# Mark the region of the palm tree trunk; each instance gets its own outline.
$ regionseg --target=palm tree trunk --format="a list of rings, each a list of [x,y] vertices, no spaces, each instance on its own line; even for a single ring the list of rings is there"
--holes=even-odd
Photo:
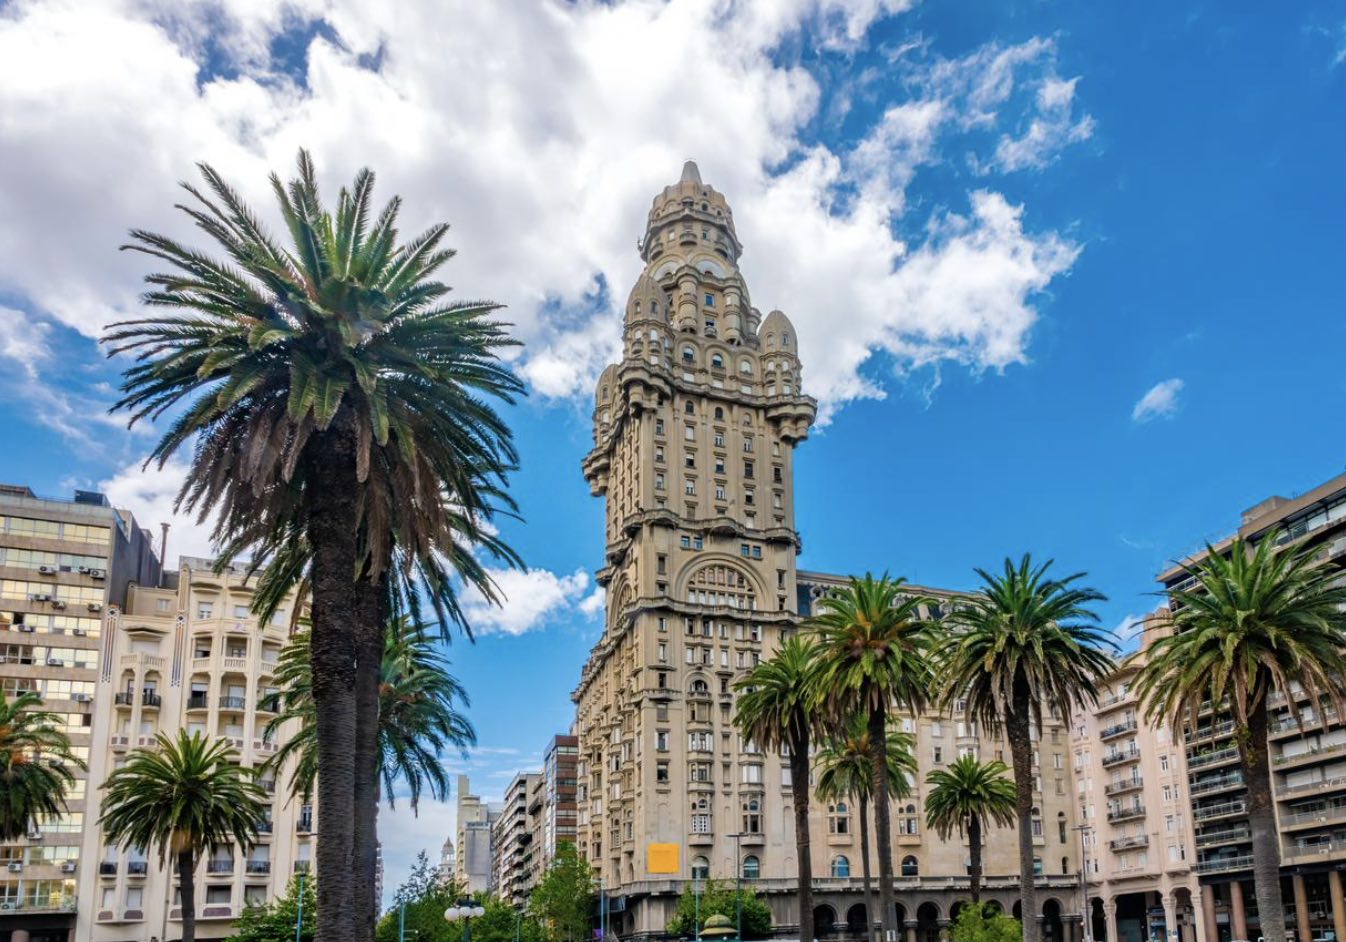
[[[377,819],[379,796],[379,755],[378,732],[380,700],[381,667],[386,629],[386,576],[375,583],[361,582],[361,614],[356,630],[356,726],[353,853],[356,867],[353,874],[354,912],[357,938],[372,940],[380,902],[376,898],[378,841],[377,836]]]
[[[891,843],[890,786],[888,778],[888,757],[886,727],[886,707],[871,709],[868,719],[868,732],[873,756],[874,804],[876,838],[879,861],[880,920],[884,939],[897,939],[900,926],[896,926],[896,917],[893,884],[893,867]]]
[[[353,889],[355,810],[356,689],[355,626],[361,613],[356,581],[357,553],[356,475],[353,454],[354,438],[339,417],[327,434],[327,448],[317,449],[309,468],[314,498],[308,510],[308,532],[312,550],[311,581],[311,664],[319,774],[317,778],[317,915],[316,942],[356,942]]]
[[[1032,747],[1030,733],[1031,712],[1029,691],[1016,682],[1012,695],[1012,708],[1006,724],[1006,731],[1010,746],[1016,795],[1016,810],[1018,821],[1021,919],[1023,942],[1040,942],[1039,924],[1037,918],[1033,838],[1031,826],[1033,801]]]
[[[1285,942],[1286,935],[1280,871],[1280,848],[1274,808],[1268,744],[1268,719],[1264,701],[1250,711],[1245,738],[1239,741],[1242,770],[1248,793],[1248,814],[1251,831],[1255,897],[1257,901],[1261,935],[1265,942]]]
[[[977,814],[970,814],[968,822],[968,834],[970,849],[970,895],[972,904],[977,905],[980,901],[980,891],[982,880],[982,849],[981,845],[982,837],[981,821]]]
[[[861,791],[858,801],[860,824],[860,839],[862,859],[862,870],[866,917],[866,938],[878,942],[874,930],[875,913],[871,877],[869,834],[869,801],[866,793]]]
[[[193,852],[189,847],[177,852],[177,867],[180,886],[180,905],[182,924],[181,942],[194,942],[196,914],[195,909],[194,878],[195,861]]]
[[[798,871],[798,897],[800,942],[811,942],[816,937],[813,918],[812,871],[809,811],[810,793],[809,770],[809,738],[806,717],[800,717],[795,724],[796,728],[790,744],[791,786],[794,808]]]

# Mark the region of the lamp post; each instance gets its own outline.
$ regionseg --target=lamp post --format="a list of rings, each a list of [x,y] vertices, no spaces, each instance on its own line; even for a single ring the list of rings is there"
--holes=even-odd
[[[699,877],[693,877],[694,907],[694,932],[695,942],[700,942],[701,938],[700,932],[701,930],[699,908],[701,885]]]
[[[742,833],[734,833],[732,836],[735,842],[735,879],[736,893],[735,897],[736,919],[736,930],[738,942],[742,942],[742,909],[741,886],[742,873],[741,854],[741,843]]]
[[[1091,923],[1088,891],[1087,886],[1087,847],[1085,834],[1092,829],[1088,824],[1080,824],[1072,829],[1080,833],[1081,862],[1080,867],[1081,905],[1081,937],[1084,942],[1091,942]]]
[[[457,904],[446,909],[444,915],[445,920],[451,923],[462,921],[463,927],[463,942],[470,942],[470,923],[471,919],[483,916],[485,912],[484,908],[470,899],[461,899]]]
[[[298,883],[298,905],[295,929],[295,942],[300,942],[303,912],[305,873],[301,870],[299,874]]]

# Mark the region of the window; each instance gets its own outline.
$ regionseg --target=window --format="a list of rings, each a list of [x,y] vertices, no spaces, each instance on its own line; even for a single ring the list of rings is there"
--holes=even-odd
[[[695,409],[693,401],[689,399],[690,400],[685,401],[684,412],[689,415],[694,415]]]
[[[246,619],[249,615],[249,606],[244,604],[245,605],[233,605],[233,617],[237,619]]]
[[[1031,829],[1033,837],[1039,837],[1043,836],[1043,823],[1039,809],[1033,807],[1031,821]]]
[[[682,358],[683,362],[689,364],[694,363],[695,359],[695,354],[693,348],[690,346],[684,346],[682,349]]]
[[[754,476],[754,463],[750,460],[744,460],[744,477],[751,480]]]
[[[662,446],[657,446],[655,450],[655,461],[662,464],[665,460],[664,450]]]
[[[658,644],[658,650],[657,655],[659,662],[666,663],[668,659],[667,654],[667,643],[661,643]]]
[[[909,804],[899,809],[898,833],[914,836],[919,834],[919,821],[915,804]]]
[[[666,574],[667,570],[667,556],[663,554],[657,554],[656,563],[657,574]]]
[[[756,797],[749,797],[743,804],[743,832],[749,834],[758,834],[762,832],[761,800]]]
[[[666,761],[660,761],[656,763],[656,782],[665,784],[669,782],[669,763]]]
[[[723,369],[724,365],[723,357],[717,353],[711,356],[711,366],[715,369]],[[713,325],[713,321],[708,323],[708,325]]]
[[[744,436],[743,441],[743,451],[746,453],[752,453],[754,449],[753,446],[753,438],[750,436]]]
[[[830,834],[844,835],[850,833],[849,827],[850,823],[848,805],[842,801],[828,807],[828,826]]]
[[[934,764],[938,765],[943,763],[942,746],[934,746],[932,749],[932,760]]]
[[[705,880],[709,879],[709,860],[704,856],[698,856],[693,858],[691,866],[691,875],[693,879],[700,880]]]
[[[755,492],[753,488],[746,488],[744,492],[744,501],[746,505],[753,505],[755,502]]]
[[[919,875],[919,865],[916,857],[912,855],[908,855],[901,860],[901,875],[904,877],[914,877]]]
[[[668,751],[668,731],[656,731],[656,750],[662,752]]]
[[[714,420],[720,421],[724,419],[724,411],[722,407],[716,406],[713,412]]]
[[[664,473],[656,473],[655,478],[655,486],[656,490],[664,490],[666,486]]]
[[[705,297],[705,306],[711,308],[715,307],[715,299],[714,294],[706,293],[704,297]]]
[[[213,609],[213,604],[208,602],[199,602],[197,608],[197,619],[208,619],[212,617]]]
[[[1165,772],[1169,771],[1169,754],[1164,754],[1160,756],[1160,765],[1161,771]]]
[[[691,424],[686,424],[684,431],[684,436],[685,440],[694,440],[695,436],[695,426]]]
[[[744,375],[751,375],[753,371],[751,362],[747,358],[740,360],[739,367],[740,373]]]
[[[743,859],[742,870],[742,875],[743,879],[754,880],[760,878],[760,862],[758,857],[754,855],[749,855]]]
[[[1059,843],[1063,844],[1067,843],[1067,824],[1064,813],[1058,813],[1058,835]]]
[[[694,480],[688,479],[690,480],[685,481],[684,489],[686,495],[695,495],[696,492]]]
[[[1033,872],[1035,876],[1039,875],[1043,875],[1044,871],[1043,863],[1041,858],[1035,857],[1033,861]]]
[[[727,493],[724,485],[716,485],[715,490],[715,496],[716,500],[721,501],[727,500]]]
[[[686,468],[695,468],[696,464],[695,459],[695,454],[692,452],[686,452],[685,454],[684,463]]]
[[[663,419],[656,419],[655,424],[655,434],[662,437],[665,433],[664,423]]]
[[[690,549],[691,545],[691,538],[687,535],[683,535],[680,540],[680,544],[682,549]]]
[[[742,766],[742,781],[746,784],[762,784],[762,766],[759,764],[749,764]]]
[[[724,433],[718,430],[714,433],[713,442],[715,447],[724,447]]]
[[[838,856],[832,860],[831,867],[831,875],[835,878],[849,878],[850,874],[850,865],[847,857],[843,856]]]

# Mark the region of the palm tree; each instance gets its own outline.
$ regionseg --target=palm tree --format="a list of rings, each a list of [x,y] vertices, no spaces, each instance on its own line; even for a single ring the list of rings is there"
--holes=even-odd
[[[894,704],[918,713],[926,704],[933,677],[929,657],[931,638],[928,624],[921,618],[921,607],[932,600],[911,592],[903,579],[865,577],[849,579],[848,586],[818,600],[819,611],[803,624],[814,636],[819,662],[810,688],[814,701],[830,720],[838,725],[857,713],[865,716],[871,744],[874,786],[873,797],[880,875],[881,922],[885,938],[897,938],[893,885],[890,810],[891,788],[887,758],[887,716]]]
[[[983,584],[978,592],[960,598],[947,616],[950,632],[936,654],[945,682],[944,704],[966,697],[968,715],[994,735],[1003,729],[1010,746],[1019,830],[1020,894],[1024,942],[1039,942],[1034,874],[1032,736],[1041,733],[1044,703],[1068,719],[1075,704],[1097,702],[1097,680],[1115,669],[1113,641],[1097,627],[1097,617],[1088,605],[1106,599],[1098,591],[1074,585],[1085,575],[1081,572],[1058,579],[1047,575],[1051,561],[1036,567],[1027,553],[1017,565],[1006,558],[1002,574],[994,576],[981,569],[975,570]]]
[[[372,919],[372,876],[379,665],[390,598],[427,599],[443,629],[463,619],[455,594],[465,583],[495,602],[499,597],[485,567],[463,565],[491,530],[490,519],[502,506],[501,487],[516,458],[509,429],[490,403],[519,395],[523,385],[497,354],[514,344],[488,302],[448,302],[448,287],[432,277],[454,253],[440,247],[448,226],[441,224],[402,244],[395,226],[401,201],[394,199],[371,221],[373,174],[363,169],[329,212],[321,202],[312,159],[301,150],[298,177],[286,185],[273,175],[272,188],[292,244],[284,248],[265,232],[254,213],[214,168],[200,165],[210,194],[184,184],[192,200],[181,208],[223,253],[225,261],[152,232],[133,229],[130,248],[165,262],[169,272],[149,275],[145,301],[156,315],[114,325],[105,338],[110,353],[133,353],[116,408],[129,411],[132,423],[172,414],[173,421],[148,460],[162,465],[185,446],[192,450],[189,474],[176,502],[179,509],[217,518],[214,535],[229,556],[254,543],[260,556],[301,566],[311,591],[313,691],[319,768],[317,805],[324,822],[318,835],[319,942],[351,942]]]
[[[856,800],[859,821],[863,885],[868,927],[866,936],[872,938],[875,912],[871,879],[869,827],[869,807],[873,786],[873,751],[870,746],[867,716],[857,715],[842,726],[840,734],[824,741],[815,758],[818,773],[816,789],[820,799],[831,802],[846,800]],[[911,737],[897,730],[888,733],[888,743],[885,751],[892,796],[900,800],[910,795],[910,783],[918,772]]]
[[[813,939],[812,870],[809,818],[810,791],[809,770],[811,739],[815,723],[806,687],[813,667],[813,646],[796,635],[786,640],[772,657],[760,663],[734,686],[740,693],[733,722],[744,738],[769,751],[788,750],[791,773],[791,789],[795,826],[800,939]]]
[[[160,732],[156,737],[157,748],[135,749],[124,766],[112,772],[103,786],[106,793],[101,823],[106,839],[124,847],[157,848],[161,865],[167,865],[171,853],[175,859],[181,894],[182,942],[193,942],[195,935],[194,870],[204,851],[234,842],[245,849],[253,844],[266,816],[266,793],[254,782],[254,771],[238,766],[238,753],[223,740],[209,741],[199,734],[180,729],[175,740]]]
[[[394,785],[399,781],[408,784],[411,809],[416,810],[423,790],[433,798],[442,801],[449,793],[449,778],[439,757],[450,747],[465,748],[476,743],[475,731],[461,710],[468,705],[468,695],[460,683],[448,673],[448,663],[428,636],[426,628],[403,616],[389,625],[380,673],[379,756],[376,772],[390,808],[395,807]],[[313,724],[314,708],[310,678],[309,635],[304,632],[294,635],[280,657],[275,676],[282,692],[276,696],[282,708],[266,727],[265,737],[272,740],[287,725],[295,731],[263,765],[268,771],[292,764],[291,793],[306,800],[311,796],[317,773],[317,752]]]
[[[1135,685],[1149,719],[1170,722],[1177,731],[1186,723],[1194,729],[1203,700],[1225,705],[1233,716],[1252,834],[1255,893],[1266,942],[1285,942],[1280,874],[1280,861],[1268,745],[1268,697],[1274,692],[1290,693],[1298,683],[1316,708],[1326,699],[1340,711],[1346,698],[1346,636],[1341,613],[1346,597],[1338,569],[1317,564],[1315,550],[1298,543],[1276,551],[1283,538],[1279,531],[1263,535],[1255,546],[1239,536],[1219,551],[1208,544],[1201,562],[1183,566],[1193,580],[1189,587],[1169,590],[1172,633],[1153,642],[1147,650],[1132,656],[1141,666]]]
[[[966,832],[970,847],[970,896],[973,904],[979,903],[982,873],[983,825],[988,821],[1003,827],[1012,826],[1016,817],[1016,794],[1013,781],[1006,776],[1007,766],[999,760],[983,763],[974,755],[968,754],[960,757],[946,769],[933,770],[925,779],[932,788],[926,798],[926,824],[943,840],[949,840],[955,832]]]
[[[57,718],[54,714],[41,710],[42,700],[36,693],[24,691],[9,701],[0,690],[0,842],[13,840],[27,834],[39,815],[60,815],[66,808],[66,794],[76,780],[72,767],[85,768],[85,763],[73,754],[69,737],[56,726]]]

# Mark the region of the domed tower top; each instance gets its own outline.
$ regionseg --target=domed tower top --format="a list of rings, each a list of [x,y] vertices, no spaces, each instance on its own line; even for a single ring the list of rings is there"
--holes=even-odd
[[[626,311],[626,323],[630,324],[637,321],[651,320],[667,324],[670,314],[664,301],[665,293],[650,276],[648,272],[642,272],[629,296]]]
[[[735,267],[742,248],[734,228],[732,212],[723,195],[703,182],[697,164],[690,159],[685,162],[678,182],[666,187],[654,199],[648,218],[646,232],[641,244],[641,256],[647,263],[654,259],[671,254],[690,255],[693,251],[714,253]]]

